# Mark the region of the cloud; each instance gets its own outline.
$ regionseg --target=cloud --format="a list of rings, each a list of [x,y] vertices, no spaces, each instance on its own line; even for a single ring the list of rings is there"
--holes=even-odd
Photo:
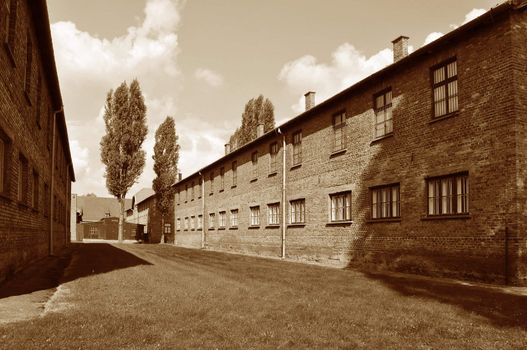
[[[444,35],[443,33],[439,32],[432,32],[426,36],[425,40],[422,46],[426,45],[436,40]]]
[[[106,94],[110,89],[115,89],[124,79],[130,83],[132,79],[137,78],[141,85],[147,107],[147,113],[149,132],[143,147],[148,155],[144,173],[136,186],[150,186],[153,176],[151,156],[155,129],[167,115],[175,115],[177,111],[175,100],[177,94],[180,90],[182,80],[177,61],[179,46],[177,32],[180,22],[181,3],[177,0],[148,0],[144,8],[145,16],[141,24],[123,29],[123,35],[111,39],[98,37],[77,28],[76,24],[71,22],[56,22],[51,26],[56,59],[70,137],[72,154],[75,164],[77,181],[74,185],[74,191],[81,193],[93,192],[103,196],[107,194],[103,175],[104,167],[100,160],[99,142],[105,131],[102,116],[102,112]]]
[[[195,77],[197,80],[201,80],[205,82],[212,87],[218,87],[222,85],[223,85],[223,77],[219,74],[211,70],[204,68],[198,68],[195,72]]]

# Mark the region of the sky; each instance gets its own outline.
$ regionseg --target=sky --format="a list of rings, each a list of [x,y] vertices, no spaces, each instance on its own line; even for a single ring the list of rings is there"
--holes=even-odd
[[[184,178],[223,155],[225,143],[239,124],[245,103],[250,99],[262,94],[274,103],[276,126],[301,113],[304,107],[303,94],[313,90],[319,103],[365,77],[393,62],[392,40],[401,35],[409,36],[410,51],[415,50],[496,6],[498,1],[476,0],[397,0],[360,1],[356,0],[188,0],[48,0],[48,4],[55,55],[63,99],[76,178],[72,191],[78,194],[94,193],[99,196],[109,196],[105,185],[104,166],[100,160],[99,142],[105,132],[102,114],[106,94],[124,81],[139,80],[146,103],[149,133],[143,145],[147,155],[145,169],[135,185],[129,190],[128,198],[144,187],[151,187],[154,176],[152,159],[155,130],[168,115],[174,117],[180,146],[179,168]]]

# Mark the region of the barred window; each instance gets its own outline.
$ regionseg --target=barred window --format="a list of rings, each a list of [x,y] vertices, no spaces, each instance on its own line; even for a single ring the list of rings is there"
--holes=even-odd
[[[375,138],[379,138],[392,133],[393,131],[392,108],[392,93],[391,89],[379,94],[375,96]]]
[[[252,172],[253,179],[256,179],[258,176],[258,152],[256,151],[251,154],[252,168]]]
[[[427,179],[428,199],[428,215],[444,215],[467,214],[469,213],[469,189],[468,174],[464,173],[462,174],[448,175],[446,176]]]
[[[251,226],[259,226],[260,224],[260,207],[258,206],[252,206],[254,207],[250,207],[250,222]]]
[[[302,135],[301,131],[298,131],[293,134],[293,166],[298,165],[302,163]]]
[[[164,233],[166,234],[170,234],[171,232],[171,225],[169,224],[164,224]]]
[[[455,58],[433,69],[433,99],[434,117],[440,117],[454,112],[458,110],[458,90],[457,67],[457,62]]]
[[[278,203],[273,203],[268,205],[268,224],[271,225],[277,225],[281,222],[279,222],[280,218],[280,204]]]
[[[299,200],[290,201],[290,222],[291,224],[304,223],[305,221],[305,199],[297,199]]]
[[[202,229],[203,223],[203,219],[202,215],[198,215],[197,222],[197,229],[200,230]]]
[[[371,189],[371,219],[396,218],[400,217],[400,184],[393,184],[391,185],[376,187]]]
[[[278,148],[278,144],[279,143],[275,142],[270,145],[270,152],[269,150],[270,158],[270,173],[273,173],[277,171],[277,160]]]
[[[227,224],[227,221],[226,212],[224,211],[220,212],[219,213],[219,228],[225,228]]]
[[[209,213],[209,227],[210,229],[214,229],[215,225],[215,213]]]
[[[237,227],[238,225],[238,209],[232,209],[230,215],[230,223],[231,227]]]
[[[237,161],[233,161],[232,164],[232,186],[237,186]]]
[[[333,116],[333,150],[334,152],[342,150],[346,148],[346,127],[345,129],[346,121],[346,116],[345,112],[343,112]]]
[[[331,205],[331,222],[347,221],[351,221],[351,191],[342,192],[330,195]]]
[[[224,189],[224,167],[221,167],[220,170],[220,191],[223,191]]]

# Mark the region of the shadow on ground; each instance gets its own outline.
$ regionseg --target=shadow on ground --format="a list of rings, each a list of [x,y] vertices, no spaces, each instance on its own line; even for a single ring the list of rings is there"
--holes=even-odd
[[[29,294],[38,291],[51,289],[56,287],[60,284],[84,277],[97,274],[101,274],[121,269],[142,265],[151,265],[150,263],[134,255],[107,243],[92,243],[88,244],[78,243],[72,243],[70,247],[61,252],[60,256],[54,257],[48,257],[33,264],[18,273],[11,279],[0,285],[0,299],[20,295]]]
[[[507,293],[498,286],[494,287],[487,287],[460,283],[456,284],[449,282],[400,276],[365,273],[366,276],[380,282],[390,288],[405,296],[423,298],[437,301],[453,305],[461,308],[468,312],[476,314],[486,318],[496,326],[505,327],[520,327],[527,330],[527,295],[522,295],[518,293]]]

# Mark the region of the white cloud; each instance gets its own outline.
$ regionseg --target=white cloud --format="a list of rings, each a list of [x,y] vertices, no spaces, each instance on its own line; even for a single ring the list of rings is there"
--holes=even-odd
[[[487,12],[486,10],[482,9],[475,9],[475,8],[465,15],[465,18],[463,22],[462,21],[462,25],[467,23]]]
[[[443,33],[439,32],[433,32],[429,34],[428,34],[424,41],[423,46],[428,44],[436,40],[444,35]]]
[[[199,80],[201,80],[205,82],[209,85],[213,87],[218,87],[222,85],[223,85],[223,77],[219,74],[209,69],[203,68],[198,68],[195,72],[195,78]]]

